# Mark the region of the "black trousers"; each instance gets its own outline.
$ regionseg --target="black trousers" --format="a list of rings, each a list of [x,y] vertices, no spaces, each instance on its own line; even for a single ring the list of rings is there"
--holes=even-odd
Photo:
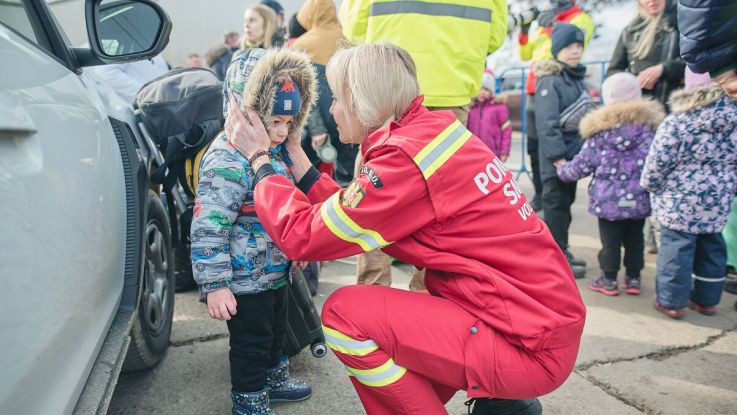
[[[283,346],[286,338],[288,305],[287,285],[275,290],[269,290],[256,294],[235,296],[237,303],[237,313],[226,323],[230,334],[230,350],[229,354],[231,377],[231,383],[234,390],[240,392],[255,392],[260,390],[264,387],[266,380],[266,370],[278,365]]]
[[[527,147],[527,152],[530,157],[532,178],[535,194],[533,198],[540,199],[543,192],[543,185],[540,172],[539,143],[535,122],[534,103],[534,95],[527,95],[525,115],[526,121]]]
[[[645,219],[635,219],[611,221],[600,218],[598,222],[602,248],[599,252],[598,257],[600,267],[607,279],[616,279],[620,267],[621,251],[622,245],[624,248],[624,264],[627,276],[631,278],[639,278],[644,265],[644,241],[643,232]]]
[[[575,200],[577,182],[566,183],[556,178],[552,178],[544,181],[543,185],[542,202],[542,206],[544,214],[544,220],[551,232],[552,236],[563,252],[568,252],[568,233],[570,224],[572,219],[571,212],[571,207]]]

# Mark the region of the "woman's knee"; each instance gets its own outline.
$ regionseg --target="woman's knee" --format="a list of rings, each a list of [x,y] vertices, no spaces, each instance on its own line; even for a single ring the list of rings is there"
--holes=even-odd
[[[366,297],[372,291],[379,287],[368,285],[362,285],[358,284],[339,288],[332,294],[328,298],[323,306],[321,316],[322,324],[332,328],[336,321],[352,320],[352,315],[357,312],[361,314],[362,310],[361,304],[368,300]]]

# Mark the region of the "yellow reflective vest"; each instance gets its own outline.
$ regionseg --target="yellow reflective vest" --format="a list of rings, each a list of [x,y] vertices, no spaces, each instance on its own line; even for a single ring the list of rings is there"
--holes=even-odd
[[[413,58],[417,67],[420,88],[425,97],[425,105],[429,107],[452,107],[466,105],[479,92],[487,55],[498,49],[504,41],[507,31],[507,2],[503,0],[440,0],[436,1],[344,0],[339,13],[344,36],[353,43],[392,43],[406,49]]]

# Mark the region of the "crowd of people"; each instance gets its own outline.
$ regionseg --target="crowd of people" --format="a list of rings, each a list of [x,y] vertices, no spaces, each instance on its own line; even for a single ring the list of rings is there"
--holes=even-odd
[[[714,315],[723,289],[737,291],[737,283],[725,283],[728,266],[737,267],[737,160],[737,12],[734,5],[706,0],[635,0],[639,13],[624,29],[611,57],[599,104],[589,96],[582,56],[596,28],[591,17],[572,0],[554,0],[547,11],[532,10],[510,20],[519,27],[518,42],[521,59],[533,61],[525,91],[528,139],[535,194],[528,202],[506,165],[513,139],[509,111],[485,58],[507,40],[508,2],[493,0],[482,6],[453,1],[423,5],[369,0],[344,0],[339,13],[331,0],[307,0],[289,20],[277,0],[265,0],[244,10],[243,33],[230,32],[204,57],[188,55],[188,67],[209,67],[224,83],[224,128],[202,159],[191,233],[194,276],[212,318],[228,321],[233,414],[270,414],[270,402],[306,400],[312,394],[309,384],[291,378],[282,347],[286,333],[288,268],[291,261],[318,261],[358,255],[357,283],[334,292],[323,307],[323,328],[328,344],[346,368],[368,414],[445,414],[443,405],[459,390],[467,391],[472,414],[539,414],[542,408],[536,397],[554,390],[569,376],[577,355],[586,312],[574,279],[586,276],[586,263],[569,252],[569,233],[578,180],[591,175],[588,212],[597,217],[602,247],[598,256],[600,272],[586,286],[607,296],[640,294],[645,249],[657,253],[655,308],[670,318],[682,318],[689,307],[703,315]],[[392,258],[414,265],[410,291],[390,289]],[[156,60],[132,69],[150,71]],[[623,252],[624,277],[618,277]]]

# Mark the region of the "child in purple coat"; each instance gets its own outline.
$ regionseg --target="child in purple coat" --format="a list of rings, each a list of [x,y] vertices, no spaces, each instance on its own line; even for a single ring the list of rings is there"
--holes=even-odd
[[[468,116],[468,129],[485,143],[504,163],[507,159],[510,151],[512,128],[506,103],[506,97],[493,95],[495,88],[495,78],[492,72],[487,69],[484,73],[482,79],[482,88],[478,95],[473,101],[473,105]]]
[[[662,104],[643,98],[637,77],[629,73],[617,73],[603,82],[602,93],[606,105],[586,115],[580,125],[580,134],[585,141],[581,150],[573,160],[562,165],[557,171],[561,181],[572,182],[593,174],[589,189],[589,212],[599,218],[599,228],[602,247],[598,255],[599,264],[603,274],[588,284],[589,289],[611,296],[618,295],[617,276],[620,265],[620,250],[624,245],[624,262],[626,277],[623,286],[626,293],[634,295],[640,294],[640,273],[644,265],[643,225],[650,214],[650,202],[648,192],[640,186],[639,181],[646,157],[657,128],[665,116]]]

